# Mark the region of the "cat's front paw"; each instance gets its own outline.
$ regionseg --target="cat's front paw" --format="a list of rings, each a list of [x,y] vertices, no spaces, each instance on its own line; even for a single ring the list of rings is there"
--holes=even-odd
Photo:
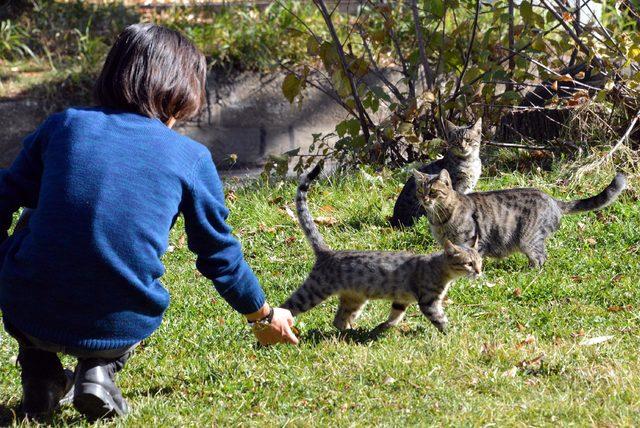
[[[434,326],[443,334],[446,335],[448,331],[448,322],[445,318],[444,320],[433,320],[431,321]]]
[[[334,327],[340,331],[344,331],[354,328],[349,320],[338,319],[335,319],[333,323]]]

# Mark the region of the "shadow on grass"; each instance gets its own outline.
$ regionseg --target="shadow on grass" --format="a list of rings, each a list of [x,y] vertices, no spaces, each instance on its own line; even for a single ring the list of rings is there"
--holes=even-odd
[[[0,426],[10,426],[14,424],[19,421],[18,410],[17,406],[10,407],[4,404],[0,404]]]
[[[19,425],[25,422],[29,421],[37,426],[43,425],[50,426],[64,425],[64,426],[77,424],[85,419],[83,417],[76,413],[71,414],[61,413],[67,407],[63,407],[58,410],[51,416],[46,418],[33,420],[27,420],[19,408],[19,403],[13,406],[9,406],[5,404],[0,404],[0,427],[12,426]]]
[[[413,336],[419,332],[416,330],[405,331],[396,327],[386,328],[381,325],[371,329],[357,328],[344,331],[340,331],[333,329],[329,331],[324,330],[314,329],[302,334],[301,340],[316,345],[323,342],[335,340],[358,344],[367,344],[378,340],[389,334],[401,334],[404,336]]]
[[[175,390],[174,386],[162,385],[154,385],[144,389],[138,389],[127,391],[126,395],[133,396],[144,396],[142,397],[149,396],[168,396],[173,394]]]

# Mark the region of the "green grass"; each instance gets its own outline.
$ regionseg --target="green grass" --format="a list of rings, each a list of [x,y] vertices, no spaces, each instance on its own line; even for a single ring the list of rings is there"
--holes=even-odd
[[[231,311],[194,268],[194,258],[185,247],[181,221],[171,234],[175,250],[166,256],[167,272],[163,280],[173,296],[162,327],[138,350],[118,380],[133,409],[129,417],[111,424],[139,426],[316,426],[487,426],[549,426],[554,425],[633,426],[640,420],[639,304],[640,207],[635,194],[629,193],[603,212],[565,217],[560,231],[548,242],[549,260],[541,271],[529,269],[523,255],[486,262],[484,277],[476,281],[460,280],[450,289],[447,311],[452,329],[447,337],[438,333],[414,306],[403,325],[374,338],[368,332],[387,317],[389,302],[373,302],[366,308],[356,330],[340,336],[330,325],[337,302],[333,298],[297,319],[302,332],[300,347],[257,347],[242,318]],[[270,186],[259,183],[236,191],[229,199],[232,224],[272,303],[280,303],[303,281],[313,262],[313,256],[297,224],[285,213],[284,205],[292,206],[295,190],[294,183]],[[314,216],[335,217],[337,224],[320,228],[332,248],[437,251],[424,220],[411,230],[395,231],[385,225],[402,178],[385,171],[380,175],[357,174],[318,183],[309,194]],[[558,197],[592,195],[608,182],[611,176],[589,177],[571,188],[561,183],[556,173],[541,175],[507,174],[481,180],[482,190],[527,185],[540,187]],[[0,346],[0,402],[12,409],[20,399],[19,370],[10,361],[17,351],[14,341],[4,340]],[[72,408],[66,408],[56,420],[59,425],[84,423]],[[614,338],[593,346],[581,346],[581,340],[606,335]],[[525,363],[543,355],[542,361]]]

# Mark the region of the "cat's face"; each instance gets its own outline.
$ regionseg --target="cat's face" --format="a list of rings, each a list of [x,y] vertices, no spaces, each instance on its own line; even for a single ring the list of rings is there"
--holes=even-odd
[[[459,157],[468,157],[477,151],[480,146],[482,133],[482,118],[479,118],[476,123],[468,127],[465,126],[461,127],[455,125],[448,121],[446,121],[449,149],[453,154]]]
[[[465,246],[460,246],[452,244],[451,242],[447,240],[444,245],[445,249],[445,256],[451,270],[456,272],[461,276],[467,276],[475,279],[482,274],[482,258],[476,249]]]
[[[448,200],[454,192],[451,179],[447,170],[443,170],[436,176],[421,173],[418,171],[414,171],[414,175],[416,182],[416,196],[419,202],[427,211],[432,212]]]

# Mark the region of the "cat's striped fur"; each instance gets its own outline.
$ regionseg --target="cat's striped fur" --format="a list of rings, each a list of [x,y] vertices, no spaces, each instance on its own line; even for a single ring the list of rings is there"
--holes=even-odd
[[[473,126],[457,126],[447,121],[448,149],[442,158],[418,168],[419,172],[434,176],[444,169],[448,171],[451,177],[454,189],[465,194],[473,191],[481,174],[480,146],[482,134],[482,117]],[[394,206],[393,216],[390,220],[391,226],[412,226],[418,218],[426,214],[416,196],[416,181],[412,175],[408,180],[399,195]]]
[[[435,178],[416,172],[417,196],[426,211],[434,237],[442,244],[449,240],[456,244],[467,244],[478,240],[478,250],[482,256],[504,257],[518,250],[527,256],[531,267],[539,267],[545,262],[547,255],[545,244],[546,238],[558,229],[562,215],[601,209],[613,202],[626,186],[626,180],[623,174],[617,174],[607,188],[594,197],[570,202],[559,201],[539,190],[519,188],[495,191],[471,193],[466,195],[454,190],[448,173],[445,169]]]
[[[380,326],[384,328],[398,324],[403,318],[408,305],[416,301],[424,315],[441,331],[445,331],[447,319],[442,307],[442,302],[452,281],[461,276],[476,276],[481,273],[482,260],[475,249],[446,243],[444,252],[427,255],[418,255],[406,252],[351,251],[334,251],[327,247],[318,231],[307,206],[306,196],[310,183],[320,174],[320,166],[316,166],[300,183],[296,200],[297,212],[300,224],[315,253],[316,261],[307,279],[286,301],[282,307],[290,310],[294,316],[311,309],[332,295],[339,295],[340,303],[333,324],[340,330],[351,328],[368,299],[387,299],[393,301],[390,317]]]

